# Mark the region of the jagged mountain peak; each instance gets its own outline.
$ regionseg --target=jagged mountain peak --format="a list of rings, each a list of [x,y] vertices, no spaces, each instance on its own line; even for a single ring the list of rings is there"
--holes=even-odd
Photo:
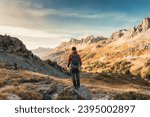
[[[74,43],[78,43],[80,41],[77,39],[73,38],[72,37],[68,43],[71,43],[69,44]]]
[[[142,22],[141,26],[143,30],[144,31],[148,30],[150,27],[150,18],[146,17],[148,18],[144,18]]]
[[[89,35],[83,38],[84,39],[92,39],[96,37],[93,35]]]
[[[134,37],[143,32],[147,31],[150,27],[150,18],[146,17],[148,18],[144,18],[142,22],[142,23],[137,26],[134,26],[133,28],[126,30],[128,29],[124,29],[114,32],[109,39],[109,40],[113,40],[111,39],[116,40],[122,37],[129,38],[130,38]]]
[[[89,35],[85,37],[80,39],[72,38],[71,38],[69,42],[65,43],[66,44],[70,44],[68,45],[73,44],[84,44],[82,43],[86,44],[97,43],[97,42],[105,39],[107,39],[102,36],[98,36],[96,37],[93,35]]]

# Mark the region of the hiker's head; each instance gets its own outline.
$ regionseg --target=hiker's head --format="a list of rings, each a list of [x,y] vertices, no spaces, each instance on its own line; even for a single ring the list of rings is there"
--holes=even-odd
[[[76,47],[72,47],[72,51],[76,51],[77,50]]]

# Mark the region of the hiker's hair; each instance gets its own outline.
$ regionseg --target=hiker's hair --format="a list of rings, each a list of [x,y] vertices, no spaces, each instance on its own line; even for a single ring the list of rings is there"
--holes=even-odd
[[[76,50],[76,47],[72,47],[72,50]]]

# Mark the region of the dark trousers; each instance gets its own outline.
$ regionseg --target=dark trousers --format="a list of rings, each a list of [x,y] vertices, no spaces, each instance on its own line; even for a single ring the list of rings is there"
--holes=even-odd
[[[72,72],[72,78],[73,86],[76,87],[80,87],[80,73],[78,72]]]

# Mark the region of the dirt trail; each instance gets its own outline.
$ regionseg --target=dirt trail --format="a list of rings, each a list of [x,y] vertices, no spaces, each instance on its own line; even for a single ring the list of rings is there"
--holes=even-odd
[[[150,94],[150,83],[140,78],[134,77],[135,76],[120,75],[122,76],[115,74],[85,74],[87,75],[82,74],[81,77],[81,84],[85,85],[86,86],[90,89],[93,94],[93,99],[110,99],[115,95],[119,93],[130,92],[130,91],[135,92],[147,94]],[[72,86],[72,83],[71,78],[66,79],[54,78],[54,79],[63,84],[64,84],[65,87]]]

